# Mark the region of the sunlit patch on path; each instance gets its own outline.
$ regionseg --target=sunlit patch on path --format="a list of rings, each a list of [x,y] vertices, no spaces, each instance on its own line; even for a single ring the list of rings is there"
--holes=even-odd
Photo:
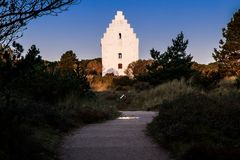
[[[139,119],[141,117],[129,116],[122,116],[117,119],[122,120],[128,120]]]

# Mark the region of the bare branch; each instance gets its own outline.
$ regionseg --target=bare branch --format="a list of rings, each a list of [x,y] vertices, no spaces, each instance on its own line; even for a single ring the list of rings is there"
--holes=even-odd
[[[19,35],[22,31],[26,29],[26,25],[32,20],[39,17],[46,15],[57,15],[62,12],[67,10],[71,5],[76,4],[81,1],[79,0],[0,0],[0,42],[1,44],[5,43],[7,44],[16,39],[20,37]]]

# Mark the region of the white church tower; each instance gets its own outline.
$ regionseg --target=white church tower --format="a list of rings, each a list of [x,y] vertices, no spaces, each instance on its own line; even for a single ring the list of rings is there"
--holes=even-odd
[[[106,75],[108,73],[114,73],[114,75],[125,75],[124,71],[125,71],[130,63],[139,59],[139,40],[130,25],[125,18],[122,11],[117,11],[117,14],[115,15],[115,19],[110,23],[108,28],[107,28],[106,32],[101,40],[102,60],[103,69],[102,70],[102,76]]]

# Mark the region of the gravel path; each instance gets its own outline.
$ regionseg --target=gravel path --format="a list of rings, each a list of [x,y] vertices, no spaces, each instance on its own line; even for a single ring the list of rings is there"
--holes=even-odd
[[[61,158],[64,160],[168,160],[168,155],[164,150],[160,149],[158,145],[154,143],[151,138],[145,135],[144,131],[147,123],[150,122],[155,114],[154,112],[134,111],[125,111],[122,118],[97,124],[91,124],[77,130],[70,135],[65,138],[63,146],[61,148]],[[125,117],[131,117],[129,119]]]

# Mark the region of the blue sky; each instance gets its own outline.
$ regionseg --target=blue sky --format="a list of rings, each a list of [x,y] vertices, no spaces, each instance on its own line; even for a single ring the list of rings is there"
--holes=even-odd
[[[218,43],[222,36],[222,28],[226,26],[232,16],[240,7],[240,0],[82,0],[81,4],[71,6],[68,11],[63,13],[58,16],[47,16],[36,19],[29,24],[24,32],[24,36],[18,40],[24,47],[26,51],[32,44],[36,44],[40,50],[43,58],[49,60],[59,60],[62,54],[68,50],[73,50],[79,59],[89,59],[101,56],[100,41],[109,24],[113,18],[117,10],[122,10],[140,40],[140,59],[150,59],[149,49],[154,48],[164,52],[168,46],[171,45],[171,39],[176,37],[182,30],[185,35],[186,39],[189,39],[188,53],[194,56],[193,60],[199,63],[206,63],[213,62],[212,53],[214,48],[218,47]]]

